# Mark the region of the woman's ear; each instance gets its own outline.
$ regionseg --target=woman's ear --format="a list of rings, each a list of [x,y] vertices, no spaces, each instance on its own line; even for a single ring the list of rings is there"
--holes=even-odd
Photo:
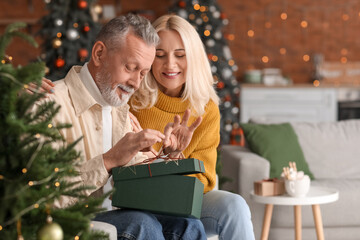
[[[100,65],[104,60],[106,56],[106,48],[105,44],[101,41],[98,41],[93,45],[91,59],[92,57],[93,62],[96,67],[100,66]]]

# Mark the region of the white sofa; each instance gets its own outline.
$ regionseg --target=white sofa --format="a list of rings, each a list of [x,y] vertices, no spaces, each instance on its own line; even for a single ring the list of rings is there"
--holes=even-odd
[[[321,186],[339,189],[339,200],[333,203],[320,205],[324,228],[325,240],[351,240],[360,239],[360,139],[360,120],[348,120],[339,122],[327,123],[291,123],[310,169],[316,179],[310,183],[314,186]],[[223,170],[222,174],[233,179],[232,182],[224,184],[223,188],[238,193],[245,198],[251,209],[256,239],[260,239],[264,210],[264,205],[253,202],[250,198],[250,192],[253,188],[253,181],[269,178],[270,165],[269,161],[252,152],[247,147],[243,147],[226,145],[221,147],[221,159],[223,163]],[[294,215],[292,206],[275,206],[270,227],[269,239],[277,240],[294,239]],[[317,239],[311,207],[302,206],[302,235],[304,240],[310,240]]]

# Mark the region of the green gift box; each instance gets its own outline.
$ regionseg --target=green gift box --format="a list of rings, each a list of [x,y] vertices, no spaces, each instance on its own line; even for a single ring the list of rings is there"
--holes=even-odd
[[[203,196],[204,185],[195,177],[184,176],[181,174],[189,174],[205,172],[203,162],[193,158],[174,161],[139,165],[112,169],[115,191],[112,197],[112,205],[121,208],[127,208],[143,210],[163,214],[186,217],[200,218]]]

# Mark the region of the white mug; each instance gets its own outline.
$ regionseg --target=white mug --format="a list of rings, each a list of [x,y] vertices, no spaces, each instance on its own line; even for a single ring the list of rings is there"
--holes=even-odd
[[[293,197],[305,197],[309,190],[310,186],[310,179],[308,175],[305,175],[302,179],[290,180],[285,180],[285,188],[288,194]]]

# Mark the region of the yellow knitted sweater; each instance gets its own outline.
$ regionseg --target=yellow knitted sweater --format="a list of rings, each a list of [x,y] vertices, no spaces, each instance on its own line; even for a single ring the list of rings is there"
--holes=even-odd
[[[186,158],[195,158],[203,161],[206,173],[196,174],[192,175],[196,177],[204,184],[204,194],[214,188],[216,181],[216,174],[215,170],[217,155],[217,149],[220,139],[220,115],[218,106],[214,102],[210,101],[206,106],[204,115],[202,117],[203,119],[200,125],[195,131],[188,147],[182,152]],[[180,115],[182,117],[186,109],[190,107],[188,101],[183,102],[181,98],[170,97],[158,90],[158,99],[156,104],[150,109],[144,109],[137,112],[132,109],[130,111],[136,116],[142,127],[144,129],[148,128],[158,130],[163,132],[166,124],[173,121],[176,114]],[[196,117],[191,116],[188,123],[188,127],[195,121]],[[160,149],[162,144],[159,143],[153,146],[157,151]]]

